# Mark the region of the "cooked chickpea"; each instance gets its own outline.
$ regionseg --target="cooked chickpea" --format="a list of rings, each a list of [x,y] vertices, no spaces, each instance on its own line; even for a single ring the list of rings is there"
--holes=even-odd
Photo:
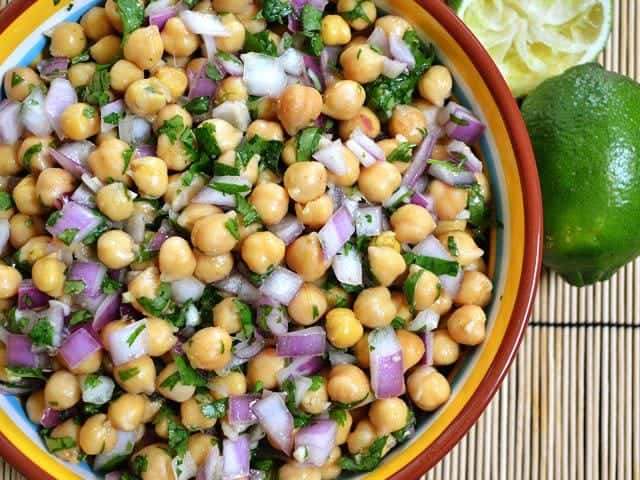
[[[168,104],[159,111],[153,123],[153,128],[155,132],[160,128],[168,121],[177,121],[176,116],[181,118],[183,127],[192,127],[193,121],[191,114],[181,106],[177,104]]]
[[[41,235],[29,239],[16,253],[19,261],[22,262],[26,262],[32,265],[39,259],[45,256],[52,237],[45,235]]]
[[[62,295],[64,286],[65,277],[64,273],[66,268],[65,264],[53,256],[47,256],[37,260],[33,266],[32,271],[32,279],[36,287],[43,292],[55,297]]]
[[[360,323],[369,328],[381,328],[389,325],[397,313],[397,309],[391,298],[389,290],[386,287],[380,286],[366,289],[361,292],[355,300],[353,308],[355,314]]]
[[[343,146],[343,157],[345,161],[345,166],[346,168],[345,173],[339,176],[331,172],[328,175],[328,181],[343,187],[351,187],[357,182],[360,175],[360,161],[350,150]]]
[[[247,139],[250,139],[257,135],[263,139],[269,141],[276,140],[281,142],[284,141],[284,133],[280,124],[277,122],[262,120],[259,119],[252,122],[249,126],[246,133]]]
[[[173,17],[166,22],[162,30],[161,35],[165,52],[174,56],[190,56],[199,48],[199,37],[190,31],[179,17]]]
[[[176,402],[185,402],[195,394],[195,386],[191,385],[187,385],[179,381],[174,385],[170,386],[163,385],[166,380],[177,372],[177,366],[173,363],[169,363],[158,375],[156,381],[156,391],[166,398]]]
[[[401,275],[405,272],[406,268],[405,262],[401,254],[388,247],[369,246],[367,251],[371,272],[382,286],[389,286]]]
[[[126,171],[126,163],[127,152],[131,147],[126,143],[118,139],[110,139],[105,141],[95,150],[88,156],[88,164],[93,173],[104,183],[109,183],[110,179],[130,185],[132,181]]]
[[[414,404],[424,411],[432,411],[438,408],[448,400],[451,392],[448,380],[441,374],[433,368],[429,366],[424,365],[415,369],[407,378],[407,389],[410,397]]]
[[[129,167],[130,174],[137,187],[140,194],[147,197],[156,198],[160,197],[166,193],[168,186],[168,173],[167,164],[161,159],[157,157],[139,157],[131,160]]]
[[[436,313],[441,316],[447,313],[451,310],[453,303],[451,297],[444,291],[442,291],[436,301],[429,308]]]
[[[311,161],[307,162],[297,162],[288,167],[284,175],[284,184],[289,195],[294,201],[304,203],[309,202],[318,198],[325,193],[327,185],[327,170],[320,162]]]
[[[220,82],[218,91],[217,91],[215,99],[216,105],[228,101],[246,101],[249,97],[246,84],[244,82],[241,77],[227,77]]]
[[[483,273],[476,271],[465,271],[460,289],[454,298],[454,302],[459,305],[476,305],[482,307],[486,307],[491,299],[493,285],[490,279]]]
[[[370,367],[369,349],[368,338],[368,333],[364,333],[364,334],[357,343],[353,346],[352,351],[356,358],[357,364],[360,368],[366,369]]]
[[[288,312],[292,320],[299,325],[307,326],[316,323],[325,313],[327,309],[327,299],[322,289],[310,283],[305,283],[288,305]]]
[[[408,204],[397,209],[391,216],[390,221],[398,240],[403,243],[415,244],[425,239],[435,229],[436,225],[434,220],[428,210],[418,205]]]
[[[238,371],[232,371],[224,375],[216,376],[209,378],[208,387],[214,399],[219,399],[228,397],[234,395],[241,395],[247,393],[247,380],[244,374]]]
[[[84,375],[96,372],[99,370],[102,364],[103,356],[102,350],[99,350],[89,355],[81,362],[73,368],[69,367],[65,361],[61,358],[61,363],[70,370],[72,374],[79,375]]]
[[[365,89],[357,82],[350,80],[340,80],[328,86],[324,93],[324,100],[323,113],[337,120],[350,120],[358,115],[363,107],[366,97]]]
[[[69,438],[73,440],[73,447],[55,451],[54,455],[68,462],[76,464],[80,462],[80,452],[78,448],[78,438],[80,427],[74,420],[74,418],[70,418],[56,426],[50,433],[50,438],[54,439]]]
[[[126,91],[131,84],[144,78],[144,71],[134,63],[120,58],[110,69],[110,87],[116,91],[121,92]]]
[[[200,124],[199,128],[203,128],[203,126],[210,125],[213,127],[213,135],[215,138],[221,153],[225,153],[228,151],[234,150],[240,145],[243,135],[242,131],[241,131],[223,119],[209,119]]]
[[[321,470],[317,467],[300,464],[296,462],[282,464],[278,471],[278,480],[322,480]]]
[[[317,234],[313,232],[312,233],[301,236],[288,246],[286,254],[286,262],[289,267],[303,278],[306,282],[312,282],[321,278],[327,271],[331,265],[331,261],[324,258],[322,247]]]
[[[114,370],[113,376],[120,387],[127,392],[133,394],[139,394],[143,393],[150,394],[155,391],[156,370],[152,359],[148,356],[143,356],[113,368]]]
[[[343,403],[353,403],[362,401],[366,398],[370,391],[369,379],[365,373],[359,368],[353,365],[345,364],[335,366],[331,369],[327,385],[327,390],[331,400]]]
[[[45,408],[44,391],[42,390],[37,390],[32,393],[27,399],[25,403],[25,410],[30,421],[36,425],[40,424]]]
[[[29,216],[19,213],[14,215],[9,219],[10,229],[10,235],[9,239],[13,248],[18,249],[24,245],[28,240],[38,235],[41,235],[45,233],[45,229],[44,222],[41,217],[35,216]]]
[[[184,345],[184,350],[191,364],[195,368],[199,368],[211,371],[221,369],[228,364],[231,358],[231,336],[224,330],[217,327],[207,327],[195,333]]]
[[[190,436],[188,443],[188,452],[190,453],[196,464],[199,468],[204,463],[210,452],[217,440],[211,435],[203,433],[197,433]]]
[[[476,305],[465,305],[455,310],[448,319],[447,325],[449,333],[452,339],[458,343],[472,346],[480,344],[485,339],[485,333],[486,315],[483,309]]]
[[[53,207],[60,202],[63,195],[68,194],[74,191],[76,186],[74,177],[68,172],[61,168],[52,167],[42,171],[38,177],[36,184],[36,192],[41,202],[47,207]]]
[[[36,178],[32,175],[28,175],[21,180],[15,187],[12,193],[13,200],[18,210],[22,213],[28,215],[43,215],[46,211],[45,207],[41,204],[38,198],[36,186]]]
[[[357,115],[351,119],[339,122],[339,136],[345,141],[349,138],[355,129],[361,129],[362,133],[371,138],[376,138],[381,132],[381,126],[380,121],[375,113],[367,107],[362,107]]]
[[[165,66],[158,69],[154,72],[154,76],[164,84],[170,93],[171,101],[175,101],[182,96],[186,92],[188,85],[188,78],[184,70],[173,67]]]
[[[445,100],[451,96],[453,83],[452,77],[450,71],[446,67],[439,65],[434,65],[427,70],[420,78],[418,85],[418,91],[422,97],[438,107],[442,107]]]
[[[333,213],[333,202],[329,196],[324,194],[317,198],[304,204],[298,203],[295,204],[295,210],[297,218],[306,226],[315,230],[319,229],[326,224]]]
[[[117,269],[123,268],[129,265],[134,261],[136,256],[135,249],[135,245],[130,235],[121,230],[112,230],[104,233],[98,238],[97,247],[97,254],[100,261],[105,264],[108,268]]]
[[[43,82],[38,75],[32,68],[26,67],[17,67],[7,71],[4,77],[4,91],[9,99],[21,102],[29,95],[34,88],[43,86]]]
[[[337,348],[349,348],[353,346],[359,341],[362,336],[364,331],[361,323],[356,317],[353,311],[347,308],[336,308],[328,312],[325,326],[328,340]]]
[[[214,326],[221,328],[228,332],[230,334],[238,333],[242,329],[242,325],[238,305],[239,300],[235,297],[227,297],[213,307],[213,320]]]
[[[283,261],[285,254],[285,243],[272,233],[267,231],[262,232],[257,232],[250,235],[242,242],[241,253],[242,258],[246,264],[254,273],[263,274],[267,273],[273,266],[279,265]]]
[[[99,210],[110,219],[114,221],[123,221],[127,219],[132,215],[134,208],[134,203],[131,195],[126,185],[119,182],[115,182],[104,186],[96,193],[96,204]]]
[[[335,479],[339,476],[342,471],[340,464],[340,460],[342,451],[339,446],[335,446],[331,451],[326,463],[321,467],[321,476],[322,480],[331,480]]]
[[[177,342],[177,338],[174,333],[174,327],[167,321],[161,318],[152,317],[147,319],[147,328],[149,336],[148,354],[152,357],[158,357],[170,351]]]
[[[194,397],[193,397],[181,403],[180,410],[182,423],[189,431],[200,430],[205,430],[213,427],[216,423],[216,417],[212,418],[205,416],[202,412],[202,407],[198,400]]]
[[[340,46],[348,44],[351,40],[351,29],[348,23],[339,15],[327,15],[323,17],[321,27],[321,35],[324,44],[330,46]]]
[[[36,175],[46,169],[56,165],[55,161],[50,156],[48,147],[53,144],[53,137],[41,137],[29,136],[23,141],[18,150],[18,154],[17,161],[24,169]]]
[[[387,398],[375,400],[372,404],[369,410],[369,418],[371,423],[375,428],[378,435],[387,435],[403,428],[407,423],[409,416],[409,409],[405,402],[399,398]]]
[[[116,35],[109,35],[100,39],[89,48],[89,53],[94,61],[99,64],[109,64],[117,60],[120,53],[121,43],[122,41],[120,37]]]
[[[349,435],[347,439],[347,446],[350,453],[353,454],[361,453],[370,447],[373,442],[377,439],[377,433],[375,428],[371,422],[367,419],[359,421],[354,430]]]
[[[228,214],[218,213],[201,218],[196,221],[191,232],[191,241],[194,246],[207,255],[216,256],[230,252],[235,246],[237,242],[236,238],[230,233],[225,224],[233,219]]]
[[[246,31],[244,26],[233,13],[226,13],[219,16],[222,22],[222,23],[229,34],[228,36],[216,38],[216,46],[219,51],[232,54],[240,51],[244,45],[246,36]]]
[[[115,31],[108,19],[105,8],[101,7],[93,7],[81,19],[80,24],[89,40],[95,41],[100,39],[115,32]]]
[[[458,262],[461,266],[465,267],[472,264],[484,255],[484,251],[480,248],[478,246],[473,238],[469,233],[456,231],[438,237],[441,243]],[[449,248],[455,245],[453,249]]]
[[[340,63],[343,68],[343,72],[346,79],[355,81],[361,84],[369,83],[374,81],[382,74],[384,61],[384,57],[372,49],[369,45],[364,44],[347,47],[340,55]]]
[[[196,258],[188,242],[181,237],[175,236],[167,239],[162,245],[160,249],[158,258],[160,271],[163,277],[167,281],[172,281],[187,278],[192,276],[196,267]]]
[[[169,454],[166,445],[155,444],[144,447],[133,455],[130,461],[135,462],[137,457],[145,458],[147,467],[145,471],[141,473],[142,480],[171,480],[175,478],[172,463],[172,458]]]
[[[216,12],[228,12],[236,14],[241,14],[246,12],[246,10],[252,6],[252,0],[211,0],[211,4],[213,8]]]
[[[401,329],[396,331],[397,338],[401,346],[403,354],[403,363],[405,372],[415,365],[424,357],[425,351],[425,346],[423,340],[417,335],[406,330]]]
[[[389,133],[393,136],[401,135],[414,144],[420,144],[424,137],[427,128],[427,124],[425,116],[422,111],[412,106],[406,105],[397,105],[394,109],[390,120],[388,124]]]
[[[96,69],[96,64],[92,62],[82,62],[69,67],[67,74],[68,79],[71,83],[74,88],[82,87],[88,85],[95,73]]]
[[[186,230],[191,231],[195,222],[201,218],[218,213],[222,213],[222,210],[215,206],[202,204],[190,204],[182,211],[178,217],[177,222],[180,226]]]
[[[377,19],[376,23],[376,27],[381,28],[389,37],[392,33],[403,39],[405,33],[409,30],[413,30],[409,22],[403,18],[398,16],[392,15],[385,15]]]
[[[73,140],[84,140],[99,133],[100,129],[100,120],[98,110],[94,107],[85,103],[76,103],[66,108],[62,114],[60,120],[62,130],[66,136]]]
[[[286,189],[275,183],[263,183],[256,186],[248,198],[248,201],[254,206],[265,225],[274,225],[278,223],[284,218],[288,211],[289,197]]]
[[[345,14],[351,12],[357,8],[364,14],[349,20],[349,25],[355,30],[364,30],[376,21],[377,15],[377,9],[375,3],[370,0],[339,0],[337,4],[337,9],[338,13]]]
[[[22,280],[22,276],[18,270],[10,266],[0,264],[0,300],[4,300],[9,299],[17,295],[20,284]]]
[[[0,144],[0,176],[12,176],[18,174],[21,170],[22,166],[18,159],[18,145]]]
[[[141,395],[126,393],[109,403],[108,414],[108,418],[114,428],[124,431],[134,431],[141,425],[145,407],[144,397]]]
[[[442,288],[438,277],[431,272],[415,265],[412,265],[409,270],[409,275],[419,275],[413,294],[414,305],[413,305],[416,310],[421,311],[431,307],[440,295]]]
[[[454,220],[461,211],[466,208],[468,199],[468,190],[450,186],[439,180],[434,180],[429,184],[428,193],[433,197],[435,209],[438,219],[443,220]]]
[[[395,291],[391,293],[391,298],[394,303],[397,309],[396,317],[400,318],[406,323],[410,322],[413,317],[410,307],[407,301],[406,297],[403,292],[399,291]]]
[[[44,390],[44,399],[47,406],[54,410],[65,410],[74,406],[80,400],[81,394],[80,386],[76,376],[65,370],[57,370],[50,376],[45,385]]]
[[[124,46],[123,51],[124,58],[134,63],[142,70],[149,70],[158,64],[162,57],[164,49],[163,41],[157,26],[151,25],[149,26],[136,29],[129,36],[127,41]]]
[[[158,113],[171,99],[170,93],[166,86],[161,81],[154,77],[138,80],[130,84],[126,90],[124,99],[127,106],[134,114],[144,117],[152,116]]]
[[[248,362],[246,378],[249,387],[253,389],[259,380],[265,389],[272,389],[278,386],[277,372],[285,367],[285,358],[277,356],[274,348],[266,348]]]
[[[375,162],[372,166],[362,169],[358,181],[358,186],[360,190],[370,202],[382,203],[389,199],[401,184],[402,178],[400,174],[394,166],[387,162]]]
[[[49,49],[52,56],[57,57],[74,57],[81,54],[85,50],[87,45],[87,41],[84,30],[80,24],[71,22],[66,22],[60,24],[55,27],[51,35],[51,43]]]
[[[294,135],[303,128],[310,125],[318,118],[322,111],[323,101],[321,94],[315,88],[294,84],[285,88],[280,97],[278,103],[277,115],[284,128],[289,135]]]
[[[78,442],[81,449],[88,455],[95,455],[108,452],[112,450],[116,444],[118,433],[113,427],[105,414],[100,413],[92,416],[87,419],[80,429],[78,437]]]
[[[452,339],[447,329],[438,329],[433,332],[433,364],[437,366],[445,366],[453,364],[458,360],[460,353],[460,347],[458,343]]]
[[[197,251],[195,252],[196,260],[196,267],[194,273],[195,277],[206,283],[211,283],[224,279],[231,271],[234,264],[234,260],[231,253],[227,253],[216,256],[208,256]]]
[[[307,413],[316,414],[320,414],[326,411],[328,400],[328,395],[326,385],[326,380],[323,378],[321,383],[316,390],[309,389],[305,394],[300,404],[300,408]]]

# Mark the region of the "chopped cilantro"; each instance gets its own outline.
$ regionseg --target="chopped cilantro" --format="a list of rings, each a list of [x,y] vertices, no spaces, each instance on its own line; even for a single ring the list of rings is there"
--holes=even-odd
[[[58,239],[60,240],[68,246],[72,244],[79,230],[78,228],[68,228],[70,229],[66,229],[58,235]]]
[[[254,34],[248,31],[247,30],[243,50],[247,52],[255,52],[270,56],[276,57],[278,53],[277,47],[269,35],[269,30],[265,30],[260,33]]]
[[[126,341],[129,347],[131,347],[136,340],[138,336],[142,333],[143,330],[145,330],[146,326],[145,324],[141,324],[130,334]]]
[[[189,432],[185,427],[179,424],[170,417],[168,419],[168,446],[172,456],[177,456],[184,457],[187,451],[188,446]]]
[[[123,42],[126,42],[128,35],[142,25],[144,18],[144,7],[142,3],[137,0],[116,0],[116,4],[118,8],[118,12],[122,21],[123,29]]]
[[[286,397],[285,402],[287,407],[293,416],[294,418],[294,427],[299,428],[308,424],[311,419],[311,415],[301,410],[295,403],[296,391],[295,381],[288,379],[282,384],[282,390],[286,392]]]
[[[97,375],[93,374],[90,374],[85,377],[84,382],[84,388],[87,389],[92,389],[98,387],[102,382],[101,378]]]
[[[346,471],[367,472],[374,470],[379,464],[381,460],[383,450],[387,442],[387,436],[376,439],[365,452],[355,454],[352,457],[346,456],[341,457],[339,463],[341,468]]]
[[[95,117],[96,116],[96,112],[95,108],[91,107],[85,107],[82,112],[82,115],[86,118],[91,119]]]
[[[246,200],[242,195],[236,193],[236,209],[238,213],[242,216],[243,220],[243,226],[247,227],[253,223],[260,222],[262,221],[258,212],[253,205]]]
[[[121,381],[125,382],[137,376],[140,372],[139,368],[137,367],[133,367],[128,369],[118,371],[118,375]]]
[[[85,51],[71,58],[71,65],[74,65],[78,63],[85,62],[89,61],[90,59],[89,51],[85,49]]]
[[[146,455],[138,455],[133,459],[132,464],[132,469],[136,475],[141,475],[146,472],[147,472],[149,463]]]
[[[406,163],[410,162],[412,160],[412,156],[413,150],[416,145],[409,142],[402,142],[398,147],[391,152],[387,158],[387,162],[397,162],[395,161]]]
[[[284,23],[288,17],[293,13],[293,9],[290,0],[264,0],[262,8],[262,17],[268,22]]]
[[[22,378],[33,378],[43,380],[47,380],[41,369],[35,368],[16,366],[10,367],[8,366],[4,368],[9,375],[10,376]]]
[[[86,310],[78,310],[72,314],[69,322],[69,326],[74,326],[83,323],[87,322],[93,318],[92,314]]]
[[[204,405],[202,405],[201,410],[202,414],[208,418],[215,418],[217,419],[222,418],[226,415],[227,411],[227,398],[223,398],[216,400],[212,401]]]
[[[211,80],[218,82],[222,80],[223,79],[223,75],[215,63],[208,63],[206,69],[205,76]]]
[[[405,320],[400,317],[397,316],[392,320],[391,325],[394,329],[402,329],[406,328],[406,324]]]
[[[347,410],[342,408],[330,408],[329,411],[329,417],[341,426],[344,426],[347,420]]]
[[[210,157],[216,157],[220,155],[221,151],[218,145],[215,134],[216,134],[215,126],[210,123],[203,123],[195,129],[193,131],[200,147],[200,149]]]
[[[43,145],[40,141],[27,149],[23,156],[23,165],[26,170],[30,170],[31,168],[30,164],[34,156],[42,151]]]
[[[118,112],[112,112],[103,117],[103,119],[104,123],[112,125],[118,125],[119,121],[123,116],[123,114]]]
[[[312,383],[310,387],[309,388],[310,391],[318,391],[324,384],[325,380],[323,376],[319,375],[315,375],[311,377]]]
[[[2,191],[0,191],[0,209],[1,211],[5,211],[10,209],[13,208],[13,201],[10,193]]]
[[[420,278],[424,272],[424,270],[417,270],[408,277],[405,281],[403,287],[403,291],[408,303],[413,310],[415,303],[415,292],[417,284]]]
[[[46,318],[40,318],[35,324],[31,330],[28,335],[32,341],[34,345],[42,347],[49,347],[53,345],[53,341],[54,331],[52,323]]]
[[[402,443],[409,439],[414,428],[416,421],[415,415],[413,410],[409,409],[407,415],[407,421],[404,427],[396,431],[392,432],[393,437],[395,438],[398,443]]]
[[[77,447],[76,446],[76,442],[73,438],[68,436],[57,438],[53,438],[49,436],[45,436],[44,439],[47,447],[49,451],[53,453]]]
[[[223,193],[230,194],[242,193],[250,191],[250,187],[245,184],[237,184],[218,182],[214,182],[210,184],[209,183],[209,187],[213,189]]]
[[[239,228],[238,221],[236,217],[232,217],[234,218],[230,218],[224,223],[225,227],[228,231],[236,240],[240,240]]]
[[[300,17],[304,34],[309,35],[321,31],[322,25],[321,27],[322,15],[323,15],[322,11],[316,8],[310,3],[306,3],[301,10]]]
[[[219,176],[240,176],[240,170],[236,167],[231,166],[224,164],[220,162],[214,162],[214,175]]]
[[[207,113],[209,110],[209,101],[210,103],[209,97],[203,97],[198,97],[194,98],[184,105],[184,108],[190,113],[194,115],[199,115]]]
[[[462,118],[460,118],[451,113],[449,116],[449,120],[456,125],[465,126],[469,125],[468,121]]]
[[[207,385],[207,380],[204,378],[194,369],[191,366],[185,358],[174,354],[173,358],[177,368],[180,378],[180,382],[185,385],[199,386],[203,387]]]
[[[319,311],[317,305],[314,304],[312,307],[312,316],[313,320],[316,320],[319,316]]]
[[[16,72],[14,72],[16,71],[12,72],[11,81],[11,87],[14,87],[24,82],[25,81],[23,77]]]
[[[109,102],[110,98],[109,94],[110,82],[109,72],[105,69],[96,69],[88,85],[84,86],[80,91],[80,96],[83,101],[92,105],[103,106]],[[124,1],[131,1],[136,2],[136,0],[121,0]]]
[[[239,316],[242,327],[242,330],[246,338],[250,338],[253,334],[254,328],[251,309],[244,303],[239,300],[235,299],[234,303]]]
[[[446,260],[434,257],[419,255],[409,252],[404,252],[403,257],[408,266],[410,264],[415,264],[431,272],[436,275],[448,275],[453,276],[457,275],[460,267],[459,262]]]
[[[123,286],[122,283],[112,278],[107,274],[103,278],[101,285],[101,289],[104,294],[109,295],[113,294],[120,290]]]
[[[264,388],[264,384],[262,380],[258,380],[254,386],[252,390],[253,393],[260,393]]]
[[[430,159],[426,162],[431,165],[435,165],[439,166],[456,173],[461,173],[466,170],[459,164],[455,164],[446,160]]]
[[[447,245],[452,255],[456,257],[459,256],[459,252],[457,244],[454,237],[450,235],[447,239]]]
[[[81,280],[68,280],[64,282],[64,294],[69,295],[76,295],[81,293],[85,290],[86,286],[85,282]]]
[[[485,202],[485,198],[482,194],[482,189],[480,184],[475,184],[469,188],[468,206],[467,207],[470,213],[469,222],[478,228],[483,230],[489,226],[490,216],[490,212]]]
[[[170,288],[169,283],[163,282],[158,289],[155,298],[143,297],[138,298],[138,303],[142,306],[145,311],[154,316],[161,317],[166,308],[170,302]]]
[[[241,168],[246,167],[255,155],[260,155],[261,167],[277,172],[278,170],[280,158],[283,147],[282,142],[275,140],[268,141],[257,135],[239,145],[236,151],[236,166]]]
[[[180,115],[176,115],[169,120],[165,120],[162,125],[158,130],[158,135],[165,134],[169,139],[171,143],[175,143],[179,136],[181,134],[185,127],[182,117]]]
[[[310,161],[312,154],[316,152],[320,141],[322,132],[320,128],[316,127],[310,127],[303,130],[298,134],[297,141],[297,146],[296,161]]]
[[[349,22],[354,22],[360,19],[365,20],[369,25],[371,22],[371,20],[367,14],[361,4],[369,0],[358,0],[354,8],[349,11],[341,13],[342,17]]]

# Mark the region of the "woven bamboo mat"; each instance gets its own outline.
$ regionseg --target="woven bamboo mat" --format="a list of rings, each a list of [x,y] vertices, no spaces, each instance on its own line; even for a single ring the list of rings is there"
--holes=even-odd
[[[531,322],[516,360],[498,393],[477,423],[456,447],[426,476],[426,480],[513,480],[597,480],[640,480],[640,259],[623,269],[609,282],[581,289],[571,288],[553,273],[544,272]],[[601,61],[607,68],[640,80],[640,0],[614,0],[613,32]],[[22,476],[0,459],[0,480],[25,480]],[[1,9],[7,0],[0,0]]]

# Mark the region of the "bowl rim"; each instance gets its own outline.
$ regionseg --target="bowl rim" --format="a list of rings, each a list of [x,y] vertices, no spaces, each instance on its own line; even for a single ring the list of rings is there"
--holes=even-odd
[[[541,271],[543,222],[542,217],[542,200],[537,168],[529,136],[518,106],[498,68],[480,42],[444,0],[416,0],[417,4],[431,15],[445,28],[461,47],[493,93],[492,97],[505,123],[517,164],[522,190],[525,227],[523,261],[521,279],[510,321],[497,353],[488,370],[468,402],[431,445],[392,475],[390,479],[394,480],[419,478],[439,462],[459,441],[479,418],[498,389],[510,367],[521,343],[531,313]],[[56,480],[16,447],[10,440],[0,433],[0,455],[26,477],[47,480]],[[0,34],[28,8],[37,0],[13,0],[0,13]]]

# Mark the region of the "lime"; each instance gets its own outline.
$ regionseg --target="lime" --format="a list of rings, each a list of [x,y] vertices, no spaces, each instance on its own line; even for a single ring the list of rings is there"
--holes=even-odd
[[[526,95],[544,80],[561,73],[573,66],[595,60],[599,52],[603,50],[611,29],[612,7],[610,0],[451,0],[449,1],[460,17],[479,39],[495,61],[516,97]]]
[[[544,212],[544,263],[557,271],[571,284],[580,286],[608,279],[617,269],[640,254],[640,85],[627,77],[607,71],[597,64],[591,63],[571,68],[561,75],[545,81],[523,101],[522,111],[533,145],[539,172],[542,191]]]

